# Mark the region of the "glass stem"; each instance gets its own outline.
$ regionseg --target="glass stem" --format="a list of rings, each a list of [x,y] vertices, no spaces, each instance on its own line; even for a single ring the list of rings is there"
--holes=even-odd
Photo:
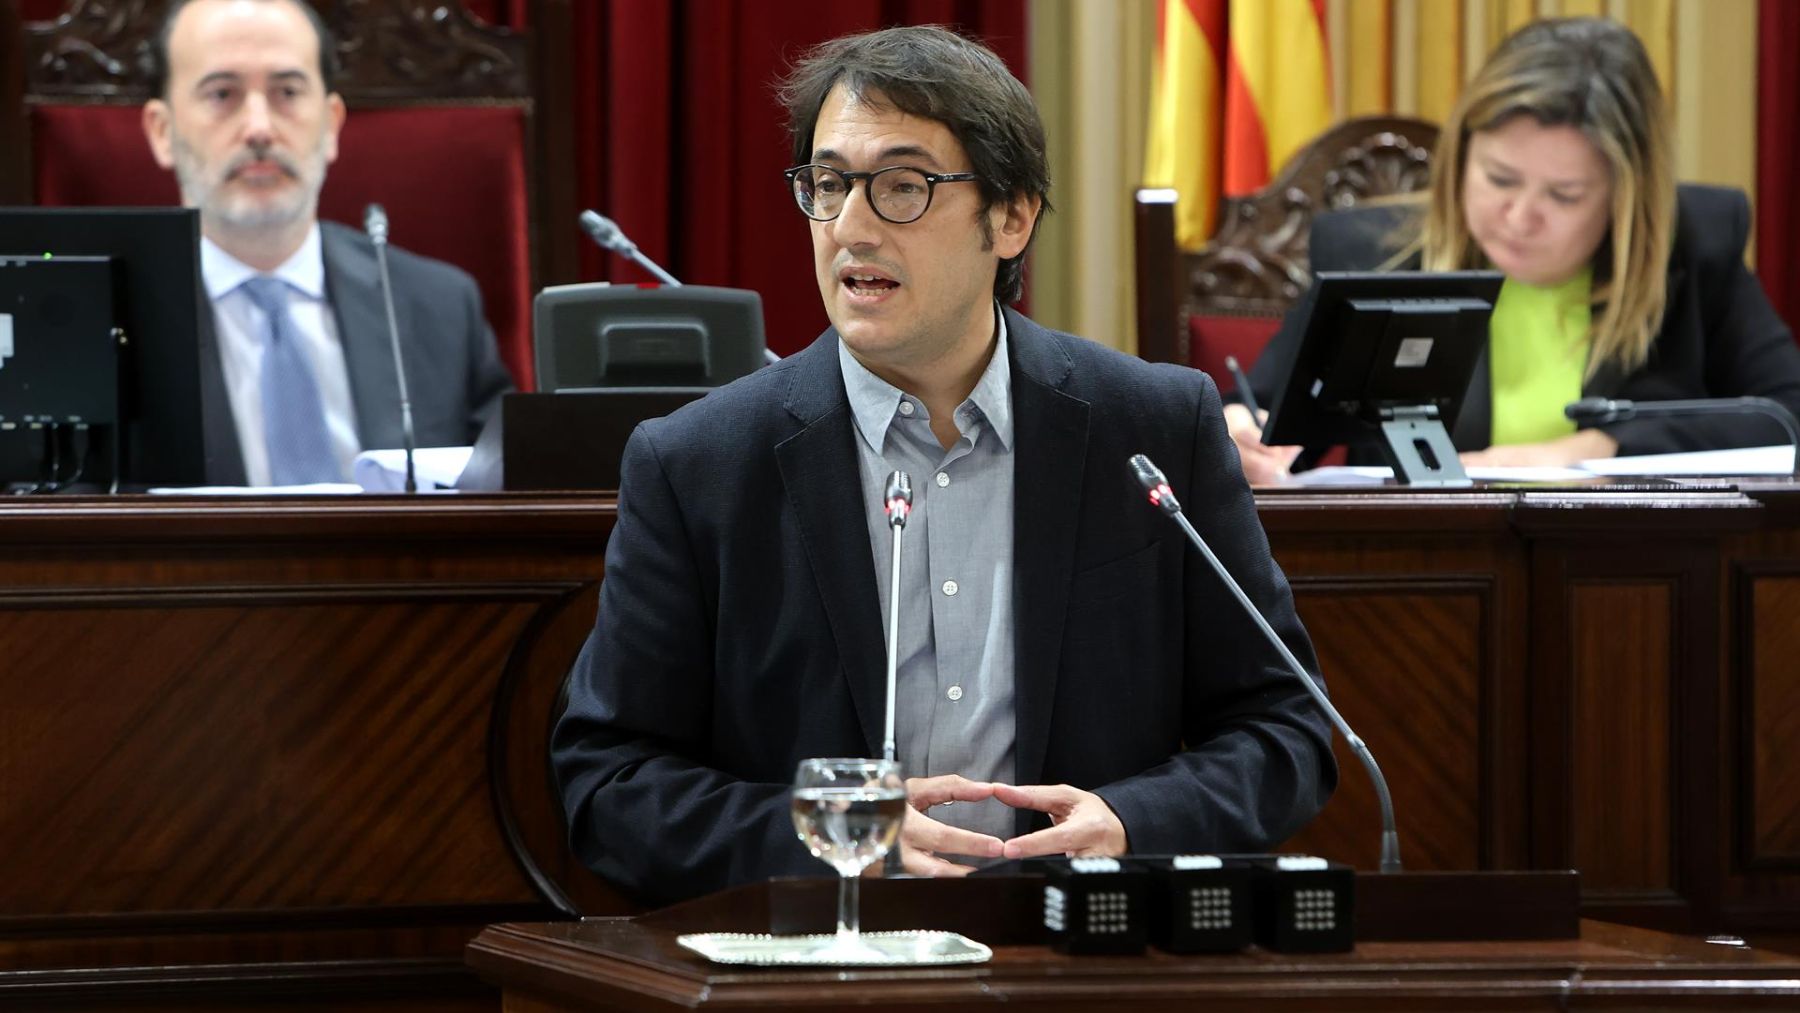
[[[853,875],[840,875],[840,887],[838,895],[838,919],[837,934],[839,941],[855,943],[860,941],[859,907],[860,876]]]

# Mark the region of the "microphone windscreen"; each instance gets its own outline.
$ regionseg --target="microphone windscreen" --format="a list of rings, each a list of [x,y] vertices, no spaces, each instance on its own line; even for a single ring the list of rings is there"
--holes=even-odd
[[[613,221],[590,209],[582,212],[579,217],[580,223],[583,228],[598,245],[610,250],[617,250],[622,238],[619,228]]]
[[[1134,476],[1142,488],[1147,492],[1153,492],[1168,483],[1165,476],[1150,460],[1145,454],[1132,455],[1129,461],[1129,466]]]
[[[1619,420],[1622,414],[1630,410],[1632,406],[1630,402],[1623,402],[1600,397],[1587,397],[1565,405],[1564,414],[1568,419],[1576,421],[1610,422]]]
[[[912,504],[912,493],[909,474],[902,470],[896,470],[889,475],[884,502],[890,504],[898,500],[908,505]]]
[[[389,227],[388,218],[384,209],[379,203],[372,203],[367,206],[364,219],[365,231],[374,242],[384,243],[388,240]]]

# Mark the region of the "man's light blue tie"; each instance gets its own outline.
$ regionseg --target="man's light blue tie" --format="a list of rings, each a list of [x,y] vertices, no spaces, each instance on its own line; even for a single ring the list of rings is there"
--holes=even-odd
[[[260,382],[266,441],[272,483],[277,486],[344,481],[328,437],[319,389],[299,340],[299,335],[288,308],[288,285],[278,278],[259,276],[245,281],[242,287],[267,319]]]

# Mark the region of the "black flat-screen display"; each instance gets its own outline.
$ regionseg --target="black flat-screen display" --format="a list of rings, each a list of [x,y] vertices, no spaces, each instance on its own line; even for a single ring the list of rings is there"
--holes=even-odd
[[[80,291],[60,291],[56,299],[32,298],[33,286],[14,286],[10,327],[11,354],[0,369],[18,369],[17,376],[34,375],[34,391],[60,386],[72,391],[85,389],[84,378],[71,372],[117,369],[117,419],[72,434],[73,425],[62,418],[60,454],[83,459],[76,486],[93,487],[202,484],[206,478],[199,342],[201,313],[211,311],[200,281],[198,212],[175,208],[9,208],[0,208],[0,258],[15,262],[108,259],[109,270],[57,279],[57,286],[91,286],[91,307],[110,303],[116,361],[109,364],[91,332],[91,313],[79,312]],[[0,431],[0,478],[10,483],[34,483],[43,475],[45,431],[17,424]],[[90,356],[48,355],[48,345],[62,341],[97,350]],[[59,479],[69,479],[74,472],[64,459]]]
[[[1487,340],[1487,324],[1505,276],[1495,272],[1398,272],[1320,272],[1296,310],[1304,328],[1293,362],[1271,408],[1263,436],[1266,445],[1328,445],[1380,439],[1380,424],[1394,413],[1429,409],[1445,430],[1453,429],[1475,368]]]

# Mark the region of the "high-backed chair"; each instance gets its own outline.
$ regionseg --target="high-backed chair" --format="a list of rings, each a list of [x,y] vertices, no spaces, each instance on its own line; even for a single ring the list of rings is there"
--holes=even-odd
[[[459,266],[477,279],[506,364],[524,390],[532,385],[530,302],[540,280],[574,280],[575,237],[572,185],[543,171],[552,151],[567,151],[568,116],[548,116],[542,102],[566,103],[567,60],[554,57],[561,47],[540,46],[535,60],[530,37],[479,23],[459,3],[436,0],[341,0],[317,4],[335,34],[344,72],[337,85],[351,111],[320,199],[320,216],[360,228],[365,205],[380,201],[388,211],[395,243]],[[168,205],[180,201],[174,178],[154,164],[140,127],[140,107],[149,94],[147,53],[168,0],[71,0],[67,13],[55,21],[25,24],[11,46],[22,53],[23,79],[0,87],[0,101],[17,105],[0,113],[0,175],[0,202],[51,205]],[[567,0],[535,0],[532,10],[535,37],[554,37],[567,26]]]
[[[1311,281],[1307,247],[1313,217],[1321,212],[1350,207],[1369,198],[1421,190],[1426,186],[1437,127],[1425,121],[1394,116],[1351,119],[1331,128],[1294,155],[1268,186],[1248,196],[1225,198],[1216,234],[1199,252],[1179,253],[1174,241],[1174,192],[1163,190],[1139,190],[1135,214],[1140,354],[1149,359],[1188,363],[1213,374],[1224,390],[1234,386],[1225,375],[1224,357],[1234,354],[1247,369]]]

